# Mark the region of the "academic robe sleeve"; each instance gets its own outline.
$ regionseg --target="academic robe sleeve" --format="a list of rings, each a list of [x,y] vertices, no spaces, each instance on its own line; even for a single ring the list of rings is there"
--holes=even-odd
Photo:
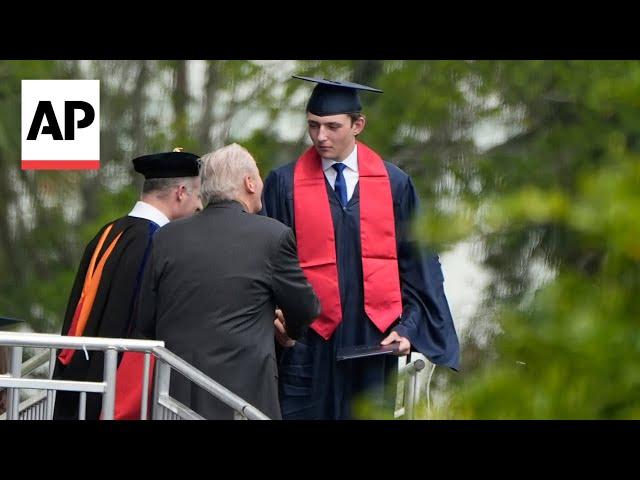
[[[433,363],[447,366],[455,370],[459,370],[459,344],[443,285],[444,280],[438,256],[424,251],[411,237],[411,224],[419,208],[419,201],[411,180],[409,177],[396,208],[396,213],[398,220],[398,257],[403,309],[401,320],[393,329],[400,335],[409,339],[413,348],[424,355]]]
[[[68,333],[84,284],[87,271],[94,251],[97,245],[99,239],[106,227],[105,225],[89,243],[86,247],[77,270],[75,278],[69,297],[61,332],[62,336]]]
[[[83,336],[98,337],[121,338],[129,336],[131,324],[133,303],[135,299],[137,276],[148,240],[146,224],[142,225],[132,224],[128,218],[115,222],[113,230],[108,237],[105,243],[109,244],[115,236],[122,232],[121,237],[106,263],[94,302],[90,312]],[[94,241],[90,242],[83,257],[72,291],[62,332],[66,335],[82,289],[87,268],[96,246],[101,231]]]
[[[287,195],[286,190],[282,184],[280,177],[274,170],[267,177],[264,183],[262,203],[263,207],[260,214],[276,219],[288,226],[293,228],[292,220],[289,216],[287,205]]]
[[[98,297],[94,303],[84,336],[93,336],[115,338],[124,338],[129,336],[131,329],[132,314],[133,304],[135,300],[136,286],[140,264],[147,246],[148,238],[145,227],[140,233],[139,229],[127,229],[123,234],[112,256],[114,261],[109,266],[109,271],[104,273]],[[90,327],[94,325],[98,326],[95,331]],[[93,321],[94,315],[98,321]]]
[[[140,293],[135,314],[135,325],[134,334],[136,338],[151,339],[156,339],[157,289],[156,256],[156,250],[152,243],[150,254],[143,273],[140,288]]]
[[[316,317],[320,315],[320,303],[299,264],[295,239],[291,229],[287,228],[280,238],[279,245],[271,261],[273,272],[272,278],[274,295],[276,303],[283,313],[285,320],[287,335],[293,339],[299,338]]]

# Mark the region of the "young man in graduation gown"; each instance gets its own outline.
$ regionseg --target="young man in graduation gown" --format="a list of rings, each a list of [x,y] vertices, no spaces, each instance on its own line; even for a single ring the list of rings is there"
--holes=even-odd
[[[357,90],[380,91],[363,85],[304,77],[294,77],[317,83],[307,105],[308,132],[314,144],[294,162],[272,171],[264,183],[264,213],[290,226],[296,234],[301,266],[321,300],[322,312],[305,335],[294,343],[277,326],[276,337],[282,347],[279,360],[279,390],[283,419],[354,419],[353,401],[363,397],[393,413],[396,388],[385,389],[385,385],[393,384],[398,362],[393,354],[339,361],[335,357],[343,347],[397,343],[399,356],[414,350],[423,354],[433,363],[459,369],[459,344],[443,287],[443,277],[438,257],[421,251],[409,236],[411,222],[418,207],[418,198],[410,177],[395,165],[385,161],[368,146],[356,140],[366,124]]]
[[[200,199],[199,159],[196,154],[176,151],[142,156],[133,160],[135,171],[144,175],[145,180],[141,197],[129,214],[106,224],[87,245],[72,288],[62,329],[63,335],[121,338],[130,337],[133,330],[132,315],[140,284],[143,268],[148,256],[152,237],[157,230],[173,220],[191,215],[203,208]],[[119,356],[119,367],[116,386],[116,418],[140,418],[140,399],[143,373],[140,369],[142,354],[128,353]],[[59,351],[54,372],[54,379],[89,381],[102,381],[104,357],[102,352],[76,350],[67,349]],[[58,391],[56,395],[54,419],[78,419],[79,393]],[[86,419],[100,419],[102,398],[99,394],[87,394]]]

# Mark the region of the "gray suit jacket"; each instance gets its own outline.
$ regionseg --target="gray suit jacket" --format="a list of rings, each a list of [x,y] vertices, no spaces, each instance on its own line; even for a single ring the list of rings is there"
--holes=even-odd
[[[169,223],[155,234],[151,255],[145,269],[137,311],[136,327],[144,337],[164,340],[167,348],[274,419],[281,418],[277,385],[277,367],[274,349],[274,309],[278,306],[283,311],[289,336],[296,339],[320,313],[319,301],[299,265],[295,240],[291,229],[273,219],[245,212],[241,204],[232,200],[210,205],[197,215]],[[171,395],[208,419],[231,419],[232,411],[219,401],[179,375],[171,373]]]

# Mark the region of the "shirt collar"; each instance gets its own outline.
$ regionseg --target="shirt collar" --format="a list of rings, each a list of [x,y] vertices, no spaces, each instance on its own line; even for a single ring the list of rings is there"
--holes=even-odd
[[[347,167],[353,171],[358,172],[357,149],[357,143],[351,153],[342,163]],[[332,167],[333,164],[338,163],[334,160],[330,159],[326,159],[322,159],[323,170],[325,171]]]
[[[158,224],[160,228],[170,222],[169,218],[157,208],[147,203],[142,201],[138,201],[128,215],[134,217],[146,219]]]

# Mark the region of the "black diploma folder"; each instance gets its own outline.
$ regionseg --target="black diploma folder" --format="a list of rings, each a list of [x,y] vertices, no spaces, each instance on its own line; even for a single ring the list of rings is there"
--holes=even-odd
[[[384,355],[397,353],[399,344],[397,343],[393,343],[388,345],[360,345],[356,346],[339,348],[337,352],[336,358],[338,361],[380,355]]]

